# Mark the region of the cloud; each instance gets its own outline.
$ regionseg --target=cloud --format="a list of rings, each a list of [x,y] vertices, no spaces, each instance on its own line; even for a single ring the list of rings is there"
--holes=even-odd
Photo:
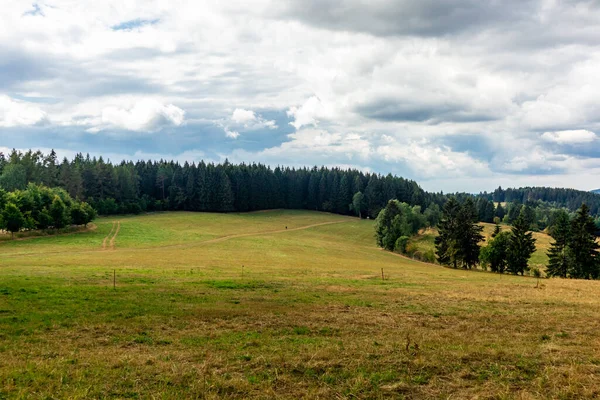
[[[292,107],[288,110],[287,115],[295,120],[289,123],[297,129],[300,129],[305,126],[318,126],[319,120],[331,118],[333,112],[332,108],[327,104],[323,102],[316,96],[311,96],[299,107]]]
[[[535,182],[550,186],[564,182],[584,188],[599,156],[592,133],[600,130],[600,106],[596,98],[600,80],[600,4],[596,1],[567,1],[385,0],[257,0],[250,2],[218,2],[152,1],[144,5],[120,0],[91,1],[47,0],[42,3],[4,2],[0,20],[0,142],[6,147],[69,147],[72,152],[102,149],[106,153],[180,154],[191,148],[202,148],[208,158],[245,154],[260,162],[354,165],[383,173],[392,172],[434,183],[444,190],[481,190],[496,182]]]
[[[0,127],[11,128],[9,127],[30,126],[42,124],[48,121],[47,114],[37,106],[31,103],[11,99],[10,97],[4,95],[0,95]]]
[[[216,121],[215,124],[223,129],[227,138],[237,139],[240,135],[240,131],[245,132],[257,131],[264,129],[273,130],[278,128],[275,120],[268,120],[251,110],[240,108],[236,108],[229,119]]]
[[[588,143],[592,142],[596,140],[596,133],[586,130],[564,130],[566,131],[548,132],[544,132],[541,136],[545,141],[552,142],[560,144],[579,144]]]
[[[240,136],[239,132],[230,130],[229,128],[225,127],[224,130],[228,138],[236,139]]]
[[[121,129],[140,132],[149,132],[156,131],[169,126],[179,126],[183,124],[185,113],[182,109],[172,104],[164,105],[155,100],[146,99],[135,103],[132,107],[128,108],[117,107],[113,106],[104,108],[101,114],[100,124],[87,130],[94,133],[107,129]]]
[[[238,109],[235,109],[231,118],[232,121],[239,124],[245,124],[247,123],[256,121],[256,116],[254,112],[250,110],[241,109],[237,108]]]

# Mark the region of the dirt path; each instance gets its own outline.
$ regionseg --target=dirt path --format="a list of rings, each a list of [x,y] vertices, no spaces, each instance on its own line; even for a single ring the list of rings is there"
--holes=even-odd
[[[274,234],[288,232],[298,231],[320,226],[345,223],[350,221],[331,221],[333,222],[328,222],[309,225],[301,227],[279,230],[260,232],[249,233],[243,234],[230,235],[208,240],[197,243],[196,245],[222,242],[228,240],[236,238]]]
[[[114,221],[113,220],[111,229],[108,234],[103,240],[102,244],[102,248],[103,250],[106,249],[107,242],[111,236],[115,228],[116,222]]]
[[[115,248],[115,242],[118,234],[120,230],[121,225],[121,221],[118,221],[116,230],[113,236],[110,241],[110,249],[114,250]]]

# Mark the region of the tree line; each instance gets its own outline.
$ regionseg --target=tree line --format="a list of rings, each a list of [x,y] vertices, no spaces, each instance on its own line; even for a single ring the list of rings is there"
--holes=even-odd
[[[511,188],[505,189],[499,187],[491,193],[484,192],[479,194],[478,196],[497,203],[506,203],[531,204],[535,208],[545,202],[547,207],[560,208],[565,208],[571,212],[576,212],[582,204],[586,204],[591,215],[600,215],[600,195],[593,192],[582,191],[573,189],[563,188],[537,187]]]
[[[117,165],[99,158],[78,154],[71,160],[65,159],[59,161],[54,150],[49,154],[30,151],[24,153],[13,150],[9,155],[0,154],[0,187],[7,191],[22,190],[31,182],[64,189],[72,198],[87,202],[101,214],[137,213],[148,211],[177,210],[223,212],[242,212],[277,208],[317,210],[347,215],[375,218],[390,199],[397,199],[408,204],[421,206],[423,210],[434,205],[441,206],[445,200],[444,195],[425,192],[416,182],[389,174],[385,176],[351,169],[344,170],[337,168],[303,168],[271,167],[261,164],[232,164],[227,161],[219,164],[201,162],[181,164],[173,161],[123,161]]]
[[[15,190],[9,193],[0,188],[0,230],[11,232],[13,238],[15,233],[25,230],[46,230],[51,229],[56,230],[64,228],[70,225],[86,225],[96,217],[96,211],[87,203],[73,200],[65,190],[58,188],[51,188],[31,183],[23,190]]]

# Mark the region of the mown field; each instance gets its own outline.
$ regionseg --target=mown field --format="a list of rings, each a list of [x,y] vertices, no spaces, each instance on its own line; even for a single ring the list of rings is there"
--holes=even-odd
[[[96,228],[88,232],[0,243],[0,398],[349,398],[477,398],[482,399],[589,398],[600,397],[600,283],[557,279],[538,281],[532,278],[455,270],[409,260],[375,248],[372,221],[312,212],[273,211],[245,214],[166,213],[95,221]]]

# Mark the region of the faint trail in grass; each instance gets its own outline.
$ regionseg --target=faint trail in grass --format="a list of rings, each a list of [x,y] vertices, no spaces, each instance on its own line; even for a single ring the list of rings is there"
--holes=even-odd
[[[102,248],[103,250],[107,248],[106,247],[107,242],[111,236],[115,228],[116,222],[114,221],[113,220],[111,229],[108,234],[103,240],[102,244]]]
[[[115,248],[115,242],[118,234],[120,230],[121,225],[121,221],[118,221],[116,230],[113,236],[110,241],[110,249],[114,250]]]
[[[278,230],[231,235],[223,236],[218,238],[186,244],[176,244],[160,246],[144,247],[133,247],[120,249],[122,251],[136,251],[171,248],[191,248],[207,244],[218,243],[237,238],[275,234],[305,230],[312,228],[329,225],[351,222],[349,219],[345,221],[335,221],[308,225],[300,227]],[[7,254],[6,257],[11,257],[30,256],[43,254],[47,255],[54,254],[62,254],[64,251],[54,251],[50,252],[37,252],[27,253]],[[103,243],[103,248],[100,250],[92,250],[70,251],[70,254],[79,254],[94,253],[105,249],[105,243]],[[114,245],[114,240],[116,237],[116,232],[110,242]],[[117,230],[120,228],[120,220],[119,223]],[[110,237],[110,232],[107,237]]]
[[[350,221],[331,221],[333,222],[328,222],[309,225],[301,227],[270,231],[241,234],[230,235],[208,240],[200,242],[193,244],[196,245],[214,243],[222,242],[228,240],[236,238],[265,235],[272,234],[305,230],[310,228],[328,225],[345,223]]]

